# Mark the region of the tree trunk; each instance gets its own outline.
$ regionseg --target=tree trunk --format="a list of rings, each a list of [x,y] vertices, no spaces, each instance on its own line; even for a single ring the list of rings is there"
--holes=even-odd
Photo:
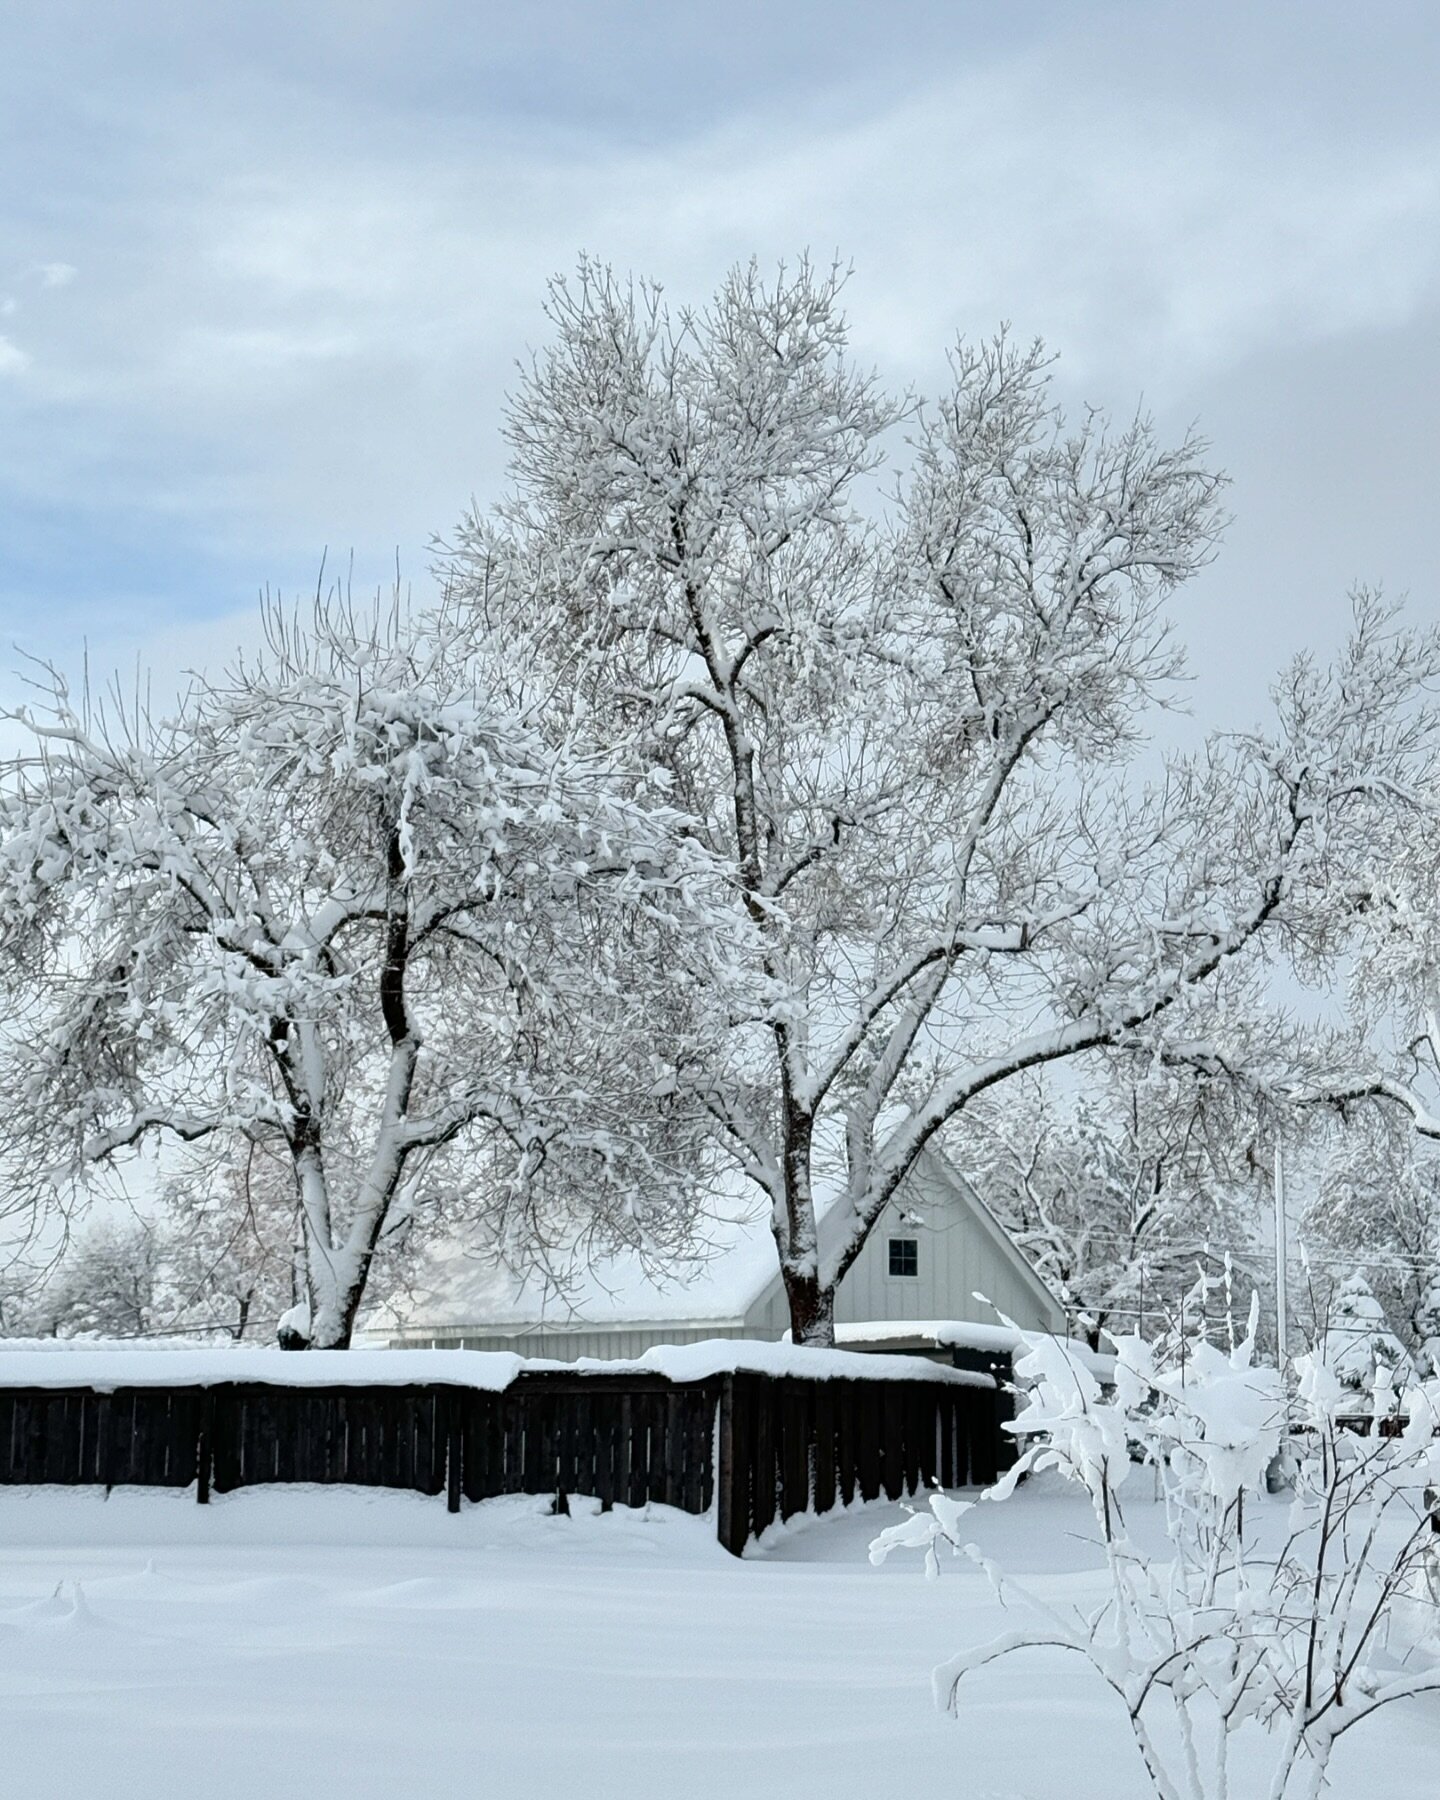
[[[337,1277],[337,1272],[331,1268],[326,1285],[330,1292],[318,1298],[313,1307],[309,1347],[316,1349],[348,1349],[364,1289],[364,1274],[356,1274],[347,1279]]]
[[[290,1350],[331,1349],[346,1349],[350,1347],[354,1316],[358,1305],[345,1310],[329,1305],[316,1308],[312,1314],[313,1322],[303,1325],[283,1319],[276,1338],[280,1348]]]
[[[835,1289],[822,1287],[813,1269],[801,1270],[781,1268],[790,1312],[792,1342],[810,1347],[834,1348],[834,1311]]]
[[[317,1329],[306,1347],[314,1349],[350,1349],[353,1320],[322,1315],[317,1322]]]

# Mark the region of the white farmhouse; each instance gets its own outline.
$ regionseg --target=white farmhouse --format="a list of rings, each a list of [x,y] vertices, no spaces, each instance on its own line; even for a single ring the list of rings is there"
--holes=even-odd
[[[365,1335],[397,1344],[512,1351],[525,1357],[633,1359],[655,1346],[725,1338],[778,1341],[788,1332],[788,1310],[766,1219],[752,1211],[709,1222],[702,1251],[685,1269],[660,1279],[631,1255],[613,1258],[579,1272],[561,1293],[534,1278],[522,1282],[492,1261],[480,1262],[453,1246],[434,1260],[414,1293],[375,1310]],[[1065,1310],[964,1178],[939,1152],[927,1150],[877,1225],[837,1292],[837,1335],[847,1347],[949,1353],[948,1344],[987,1341],[1000,1313],[1025,1329],[1065,1334]],[[981,1328],[969,1333],[952,1329],[967,1324]]]

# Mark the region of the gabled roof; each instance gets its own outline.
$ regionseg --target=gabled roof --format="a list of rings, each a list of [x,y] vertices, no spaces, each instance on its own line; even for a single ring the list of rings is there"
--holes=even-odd
[[[965,1209],[973,1222],[1002,1258],[1016,1271],[1023,1285],[1027,1287],[1041,1305],[1056,1308],[1063,1318],[1066,1311],[1064,1303],[1035,1268],[969,1179],[941,1152],[928,1148],[922,1159],[924,1169],[944,1185]]]

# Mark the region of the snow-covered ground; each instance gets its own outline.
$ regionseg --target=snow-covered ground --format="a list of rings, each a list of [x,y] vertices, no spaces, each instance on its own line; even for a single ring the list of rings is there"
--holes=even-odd
[[[536,1795],[625,1800],[873,1800],[906,1792],[968,1800],[1139,1800],[1146,1790],[1115,1703],[1080,1664],[1043,1652],[977,1678],[959,1723],[934,1712],[927,1679],[933,1662],[996,1629],[1001,1614],[982,1575],[959,1563],[928,1584],[915,1557],[869,1567],[868,1540],[899,1513],[888,1503],[784,1532],[742,1563],[718,1550],[710,1523],[666,1510],[554,1519],[533,1499],[492,1501],[452,1519],[441,1503],[406,1494],[275,1489],[230,1494],[202,1510],[187,1495],[50,1489],[0,1492],[0,1794],[20,1800],[235,1800],[295,1795],[314,1800],[443,1800]],[[977,1541],[1052,1601],[1081,1601],[1092,1588],[1084,1512],[1073,1496],[1033,1482],[1007,1504],[975,1514]],[[1336,1800],[1385,1800],[1434,1792],[1440,1701],[1405,1704],[1342,1746],[1333,1770]],[[1132,1524],[1160,1550],[1164,1534],[1131,1503]]]

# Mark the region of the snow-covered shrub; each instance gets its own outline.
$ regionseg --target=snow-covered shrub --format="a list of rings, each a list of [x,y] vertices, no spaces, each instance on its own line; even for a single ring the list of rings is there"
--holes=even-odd
[[[1350,1392],[1361,1395],[1373,1392],[1378,1379],[1393,1385],[1402,1385],[1414,1371],[1409,1353],[1391,1329],[1384,1310],[1364,1276],[1358,1272],[1345,1279],[1333,1301],[1325,1331],[1317,1347],[1317,1355]]]
[[[1230,1800],[1230,1741],[1239,1730],[1269,1728],[1274,1750],[1261,1792],[1270,1800],[1320,1794],[1336,1740],[1391,1701],[1440,1688],[1436,1553],[1425,1491],[1440,1481],[1440,1384],[1416,1385],[1399,1394],[1383,1369],[1371,1395],[1368,1433],[1354,1430],[1355,1395],[1318,1354],[1297,1359],[1297,1392],[1288,1398],[1277,1371],[1254,1363],[1255,1308],[1246,1337],[1229,1348],[1192,1340],[1183,1358],[1167,1359],[1137,1336],[1117,1340],[1117,1379],[1111,1396],[1054,1340],[1030,1337],[1015,1370],[1026,1397],[1012,1428],[1025,1444],[1015,1465],[981,1502],[1007,1499],[1025,1474],[1050,1469],[1085,1490],[1093,1509],[1107,1581],[1104,1603],[1090,1611],[1052,1607],[1005,1579],[964,1539],[964,1516],[975,1504],[943,1496],[875,1540],[870,1555],[877,1564],[896,1549],[923,1548],[932,1574],[945,1547],[986,1566],[1005,1605],[1019,1602],[1027,1615],[1015,1628],[935,1670],[936,1700],[954,1712],[967,1677],[1003,1657],[1037,1647],[1063,1648],[1084,1656],[1123,1706],[1154,1793],[1162,1800]],[[1173,1559],[1162,1562],[1140,1549],[1127,1533],[1122,1500],[1138,1468],[1130,1453],[1137,1444],[1160,1484]],[[1257,1523],[1275,1526],[1278,1503],[1261,1502],[1265,1472],[1286,1440],[1300,1451],[1296,1487],[1278,1550],[1265,1548]]]

